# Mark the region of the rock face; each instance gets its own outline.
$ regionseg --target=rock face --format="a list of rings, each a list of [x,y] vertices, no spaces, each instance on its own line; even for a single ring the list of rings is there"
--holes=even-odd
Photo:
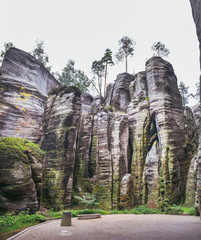
[[[51,93],[46,105],[45,113],[43,121],[43,136],[41,142],[41,147],[46,153],[43,163],[43,181],[42,202],[45,207],[52,207],[56,208],[70,205],[72,195],[76,153],[76,143],[80,118],[81,103],[80,102],[80,93],[77,89],[72,87],[68,88],[63,87]]]
[[[41,201],[44,207],[57,209],[62,209],[78,203],[80,197],[85,198],[85,204],[94,204],[94,195],[100,208],[108,209],[115,208],[130,208],[135,205],[144,204],[154,208],[165,203],[183,203],[186,196],[186,202],[192,203],[193,196],[197,194],[197,189],[191,195],[193,161],[197,146],[197,139],[198,117],[197,110],[194,111],[195,118],[190,108],[184,109],[177,85],[177,79],[171,64],[159,57],[153,57],[147,61],[145,71],[134,75],[124,73],[118,75],[116,81],[108,86],[106,98],[98,96],[93,98],[90,94],[82,93],[75,87],[58,87],[49,92],[52,87],[58,84],[36,60],[17,49],[11,49],[5,58],[1,74],[2,95],[1,100],[1,136],[22,136],[33,141],[41,138],[40,145],[45,152],[42,167],[42,196]],[[28,179],[27,183],[32,191],[32,195],[27,191],[33,202],[30,199],[23,203],[23,208],[27,208],[30,204],[32,209],[37,209],[41,189],[40,174],[41,169],[35,160],[35,154],[28,152],[29,163],[18,159],[19,169],[26,169],[22,179],[18,177],[23,186],[24,179]],[[33,126],[28,127],[30,117],[33,122]],[[10,61],[14,67],[10,67],[12,71],[8,73]],[[15,170],[15,161],[9,167]],[[34,191],[31,185],[33,181],[36,187]],[[42,127],[40,129],[40,122],[43,116]],[[23,128],[18,124],[23,121]],[[21,65],[17,64],[18,57]],[[44,83],[40,85],[38,79]],[[6,179],[2,178],[6,185]],[[199,163],[197,168],[199,174]],[[2,198],[3,202],[8,200]],[[199,185],[199,181],[194,184]],[[22,198],[24,193],[20,193]]]
[[[25,140],[14,138],[0,138],[0,163],[1,167],[0,172],[0,212],[2,213],[8,211],[16,211],[14,212],[23,211],[35,212],[39,209],[41,193],[42,181],[42,158],[39,147]]]
[[[69,89],[61,89],[55,94],[51,95],[47,102],[43,128],[42,148],[47,152],[43,166],[44,170],[43,185],[43,202],[46,206],[65,207],[71,203],[72,192],[78,195],[88,193],[95,195],[100,208],[107,208],[130,207],[140,204],[147,204],[151,207],[156,207],[164,201],[172,203],[179,203],[184,202],[188,170],[197,144],[195,135],[197,130],[193,127],[194,119],[190,108],[184,111],[177,85],[177,79],[171,64],[159,57],[154,57],[146,63],[146,71],[138,73],[134,76],[125,73],[118,76],[114,84],[109,85],[107,91],[108,95],[104,100],[99,97],[93,98],[88,94],[77,95],[73,92],[69,93]],[[66,154],[67,149],[71,150],[71,154]]]
[[[196,27],[197,34],[198,38],[200,45],[199,43],[200,51],[200,70],[201,68],[201,1],[199,0],[190,0],[191,5],[192,9],[193,17]],[[198,196],[201,196],[201,128],[200,126],[199,133],[199,140],[198,157],[198,162],[197,179],[197,190]],[[198,199],[196,199],[197,204],[198,203]],[[201,80],[201,75],[200,78]]]
[[[27,139],[36,142],[41,134],[41,129],[42,116],[44,112],[44,108],[48,93],[53,87],[59,86],[59,84],[43,65],[37,60],[29,54],[21,50],[14,48],[10,48],[6,54],[1,68],[0,77],[0,137],[17,137]]]

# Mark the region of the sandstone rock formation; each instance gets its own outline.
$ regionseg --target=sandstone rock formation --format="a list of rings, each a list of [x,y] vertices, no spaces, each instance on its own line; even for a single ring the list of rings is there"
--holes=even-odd
[[[190,108],[183,108],[177,85],[177,79],[171,64],[159,57],[153,57],[147,61],[145,71],[132,76],[127,73],[119,74],[114,84],[110,84],[107,89],[107,94],[104,100],[101,96],[93,97],[89,94],[82,93],[75,87],[60,87],[50,90],[54,86],[59,86],[56,81],[39,62],[29,55],[17,49],[10,49],[5,58],[0,77],[1,91],[1,113],[0,118],[1,136],[17,136],[36,141],[40,140],[40,146],[45,152],[42,167],[43,172],[42,181],[42,196],[41,200],[44,207],[57,209],[61,209],[76,203],[75,195],[82,197],[92,195],[96,195],[96,200],[101,208],[109,209],[114,208],[129,208],[142,203],[155,208],[164,202],[175,203],[183,203],[186,195],[186,202],[192,203],[193,196],[197,194],[197,188],[191,195],[190,188],[194,183],[192,171],[195,161],[191,160],[195,154],[197,146],[197,130],[199,117],[196,109],[192,112]],[[35,160],[35,153],[28,152],[29,163],[27,163],[23,179],[19,178],[19,183],[23,185],[24,177],[30,185],[34,182],[35,188],[30,195],[35,203],[31,203],[30,199],[22,203],[23,208],[37,209],[39,201],[34,199],[40,196],[41,186],[41,167]],[[10,166],[13,172],[17,171],[16,167],[25,162],[18,159],[16,165],[14,161]],[[6,185],[6,178],[2,178]],[[3,202],[8,200],[2,198]],[[21,193],[20,198],[25,194]],[[30,126],[30,121],[34,122]]]
[[[25,140],[14,138],[0,138],[0,163],[1,167],[0,172],[0,213],[8,211],[25,211],[34,212],[39,209],[41,193],[42,181],[42,161],[41,150],[35,145]]]
[[[72,192],[79,194],[79,189],[82,189],[82,194],[89,192],[96,196],[100,208],[106,208],[131,207],[138,204],[147,204],[151,207],[157,207],[159,201],[167,200],[171,203],[179,203],[184,202],[188,169],[196,147],[189,151],[189,147],[196,146],[196,131],[192,112],[189,108],[184,111],[177,85],[177,80],[171,64],[159,57],[153,57],[146,63],[146,72],[140,72],[134,76],[125,73],[118,76],[114,84],[110,84],[107,90],[108,95],[103,99],[85,94],[80,95],[72,92],[67,88],[60,89],[57,93],[51,94],[46,106],[41,147],[47,152],[44,163],[43,194],[43,203],[58,208],[71,204]],[[72,154],[67,154],[69,148]],[[128,180],[124,178],[130,174]]]
[[[29,54],[21,50],[14,48],[10,48],[6,54],[1,68],[0,77],[0,137],[9,136],[23,138],[36,142],[41,134],[41,129],[42,116],[44,112],[44,108],[48,93],[53,87],[59,86],[59,84],[43,65],[40,61],[37,60]]]
[[[200,70],[201,68],[201,1],[199,0],[190,0],[191,5],[192,9],[193,16],[196,27],[197,34],[199,42],[200,52]],[[197,179],[197,188],[198,196],[201,196],[201,128],[200,126],[199,133],[199,140],[198,157],[198,162]],[[197,204],[198,203],[198,199],[196,199]],[[200,77],[200,82],[201,80],[201,75]]]

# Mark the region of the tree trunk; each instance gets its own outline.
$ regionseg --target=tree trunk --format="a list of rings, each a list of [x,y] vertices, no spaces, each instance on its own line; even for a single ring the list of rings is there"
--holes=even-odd
[[[127,72],[127,54],[125,55],[126,61],[126,74]]]
[[[101,80],[99,74],[98,77],[98,83],[100,95],[102,97],[101,84]]]
[[[107,71],[107,63],[106,61],[105,70],[105,77],[104,90],[104,98],[106,95],[106,85]]]

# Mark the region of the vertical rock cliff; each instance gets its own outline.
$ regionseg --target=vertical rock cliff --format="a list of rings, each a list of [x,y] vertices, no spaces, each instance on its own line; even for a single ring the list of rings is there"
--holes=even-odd
[[[14,48],[10,48],[4,58],[0,73],[0,137],[17,137],[27,139],[36,142],[41,134],[41,128],[42,116],[44,112],[44,108],[48,93],[53,87],[59,86],[59,84],[43,65],[42,63],[24,51]]]
[[[191,189],[200,184],[199,173],[199,158],[197,163],[194,157],[197,146],[197,130],[199,117],[195,108],[192,114],[191,108],[183,108],[177,85],[177,79],[171,64],[159,57],[153,57],[147,61],[145,71],[132,75],[125,73],[119,74],[114,83],[108,86],[106,98],[93,97],[89,94],[80,92],[76,87],[64,87],[52,88],[59,85],[56,81],[39,62],[29,55],[17,49],[10,49],[5,57],[0,76],[1,92],[1,105],[0,118],[1,136],[16,136],[29,139],[35,142],[40,139],[40,146],[45,152],[43,163],[39,164],[35,158],[35,153],[29,152],[27,157],[23,160],[16,159],[11,165],[11,172],[17,171],[16,166],[24,169],[24,178],[16,179],[23,185],[27,180],[32,191],[33,202],[29,199],[23,203],[23,208],[28,208],[37,209],[40,201],[41,187],[41,170],[42,172],[42,196],[41,200],[44,207],[58,209],[65,208],[73,204],[77,204],[80,197],[86,200],[87,196],[95,195],[99,207],[107,209],[116,208],[130,208],[135,205],[144,204],[154,208],[167,202],[176,204],[183,203],[186,196],[186,205],[192,204],[193,198],[198,192]],[[198,182],[194,182],[195,168],[198,174]],[[0,181],[6,185],[6,179],[0,176]],[[3,161],[4,170],[8,167]],[[22,192],[19,199],[25,197]],[[2,202],[8,201],[2,197]]]
[[[199,0],[190,0],[191,5],[192,9],[193,18],[196,26],[197,38],[198,36],[200,51],[200,70],[201,68],[201,1]],[[201,128],[200,126],[199,133],[199,140],[198,157],[198,162],[197,179],[197,187],[198,195],[201,195]],[[200,77],[200,82],[201,80],[201,75]],[[198,198],[197,201],[198,203]]]

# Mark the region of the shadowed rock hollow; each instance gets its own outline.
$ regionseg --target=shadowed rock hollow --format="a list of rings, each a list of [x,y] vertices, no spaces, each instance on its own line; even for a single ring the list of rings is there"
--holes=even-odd
[[[40,64],[40,71],[38,63],[32,56],[12,48],[5,57],[0,78],[0,83],[2,87],[1,106],[1,136],[11,137],[18,136],[35,141],[39,138],[41,147],[46,153],[39,171],[42,173],[42,205],[48,208],[60,209],[71,205],[74,201],[73,195],[84,196],[88,193],[95,195],[99,206],[106,209],[117,208],[129,208],[135,205],[144,204],[154,208],[167,202],[176,204],[184,203],[185,199],[192,205],[194,201],[190,191],[194,177],[191,170],[196,168],[194,157],[197,146],[197,130],[193,114],[190,108],[184,109],[177,85],[177,79],[171,64],[159,57],[153,57],[147,61],[145,71],[134,75],[123,73],[118,75],[114,83],[108,86],[106,98],[93,97],[89,94],[81,93],[76,87],[60,87],[50,91],[53,86],[59,85]],[[6,70],[10,67],[10,62],[14,62],[16,66],[10,73]],[[30,117],[35,122],[33,127],[26,123]],[[25,101],[18,100],[21,96],[25,97]],[[18,121],[26,122],[22,127]],[[40,85],[38,78],[45,84]],[[18,57],[21,65],[17,64]],[[4,157],[1,162],[5,161]]]

